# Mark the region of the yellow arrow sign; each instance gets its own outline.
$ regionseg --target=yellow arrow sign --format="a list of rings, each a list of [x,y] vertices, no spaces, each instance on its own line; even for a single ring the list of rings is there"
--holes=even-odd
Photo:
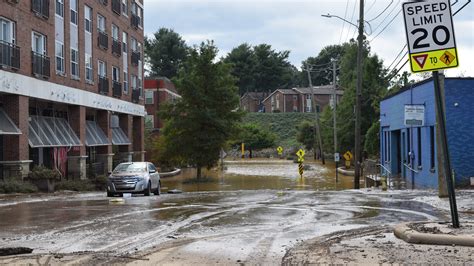
[[[304,157],[305,153],[304,150],[300,149],[299,149],[296,154],[298,157]]]
[[[347,161],[351,160],[353,157],[352,153],[349,151],[347,151],[343,156],[345,159]]]

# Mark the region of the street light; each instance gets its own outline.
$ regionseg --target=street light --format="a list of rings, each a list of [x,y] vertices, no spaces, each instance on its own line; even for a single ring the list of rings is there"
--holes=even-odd
[[[364,24],[364,0],[360,0],[359,20],[359,24],[358,26],[338,16],[327,14],[329,15],[321,15],[328,18],[335,17],[347,22],[351,25],[358,27],[358,42],[357,65],[357,79],[355,111],[355,138],[354,157],[355,161],[354,182],[354,189],[360,189],[360,178],[361,156],[361,108],[360,104],[361,100],[362,76],[362,61]]]

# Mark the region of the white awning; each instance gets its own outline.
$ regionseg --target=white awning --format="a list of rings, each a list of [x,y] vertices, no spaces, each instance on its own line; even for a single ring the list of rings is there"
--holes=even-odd
[[[86,121],[86,138],[85,145],[88,146],[100,146],[109,145],[111,144],[107,136],[103,131],[97,124],[95,121]]]
[[[17,135],[22,134],[20,130],[18,128],[10,118],[5,112],[3,109],[4,108],[0,108],[0,135]]]
[[[30,146],[34,148],[41,147],[63,147],[80,146],[82,145],[79,139],[68,123],[64,118],[49,117],[43,116],[30,116],[28,137]]]
[[[113,127],[112,130],[112,141],[113,145],[130,145],[131,143],[129,139],[123,130],[119,127]]]

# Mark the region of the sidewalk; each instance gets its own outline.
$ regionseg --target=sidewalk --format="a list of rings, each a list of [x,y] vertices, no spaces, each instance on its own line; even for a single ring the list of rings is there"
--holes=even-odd
[[[400,224],[393,228],[384,226],[366,227],[354,230],[343,231],[320,237],[304,242],[288,251],[282,261],[282,265],[331,264],[359,264],[363,265],[386,264],[453,264],[474,265],[474,254],[473,250],[474,236],[474,223],[462,222],[459,231],[450,228],[449,223],[423,222],[417,222]],[[419,244],[409,243],[395,236],[394,230],[401,236],[415,242],[421,239],[431,244]],[[472,246],[462,246],[452,243],[453,239],[457,243],[463,242]]]

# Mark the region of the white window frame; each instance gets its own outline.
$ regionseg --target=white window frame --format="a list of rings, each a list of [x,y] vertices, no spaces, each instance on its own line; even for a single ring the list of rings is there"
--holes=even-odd
[[[0,16],[0,40],[9,43],[15,44],[16,38],[16,31],[15,33],[16,27],[15,22],[12,21],[6,18]]]
[[[103,16],[99,14],[97,14],[97,29],[101,32],[106,32],[106,18]]]
[[[145,104],[153,104],[154,102],[154,91],[150,90],[145,90]]]
[[[124,31],[122,33],[122,43],[123,53],[128,53],[128,33]]]
[[[98,76],[104,78],[108,77],[107,76],[107,66],[106,62],[102,61],[103,60],[98,60]]]
[[[136,52],[138,48],[137,49],[138,45],[138,41],[133,37],[131,37],[130,40],[130,47],[133,52]]]
[[[143,98],[144,94],[143,91],[143,87],[142,78],[140,77],[138,77],[138,88],[140,97]]]
[[[120,69],[121,68],[114,66],[112,66],[112,81],[114,81],[118,83],[120,83],[120,75],[121,77],[120,72],[121,74]]]
[[[93,71],[92,56],[86,53],[85,56],[85,75],[86,81],[93,82]]]
[[[92,14],[93,14],[92,8],[87,5],[84,5],[84,28],[86,32],[91,33],[92,33],[93,25],[93,18]]]
[[[65,60],[64,45],[63,43],[59,41],[55,41],[55,55],[56,73],[62,75],[66,74],[65,73]]]
[[[71,71],[71,77],[78,80],[80,76],[79,65],[79,51],[76,49],[72,48],[70,49],[71,61],[71,67],[70,65]]]
[[[128,6],[129,8],[128,0],[121,0],[121,4],[122,14],[127,17],[128,17]]]
[[[70,23],[77,26],[78,24],[78,0],[70,0]]]
[[[133,90],[137,89],[137,78],[138,78],[137,76],[132,74],[130,77],[131,77],[131,89]]]
[[[128,94],[129,88],[128,78],[128,74],[125,70],[123,73],[123,90],[124,94]]]
[[[138,24],[139,28],[142,28],[143,26],[143,8],[136,3],[138,2],[133,1],[132,4],[131,12],[139,18],[139,22]]]
[[[47,53],[47,40],[46,36],[40,33],[33,31],[32,32],[32,51],[39,54],[46,55]],[[41,41],[41,47],[37,47],[37,45],[36,38]],[[40,48],[42,49],[39,49]]]
[[[118,26],[112,23],[111,26],[111,33],[112,33],[111,35],[114,40],[119,41],[119,32],[120,34],[119,28]]]
[[[145,127],[148,123],[149,121],[151,124],[151,128],[155,128],[154,125],[154,115],[148,115],[148,113],[145,117]]]
[[[55,12],[56,16],[58,16],[62,18],[64,18],[64,0],[56,0],[55,3]]]

